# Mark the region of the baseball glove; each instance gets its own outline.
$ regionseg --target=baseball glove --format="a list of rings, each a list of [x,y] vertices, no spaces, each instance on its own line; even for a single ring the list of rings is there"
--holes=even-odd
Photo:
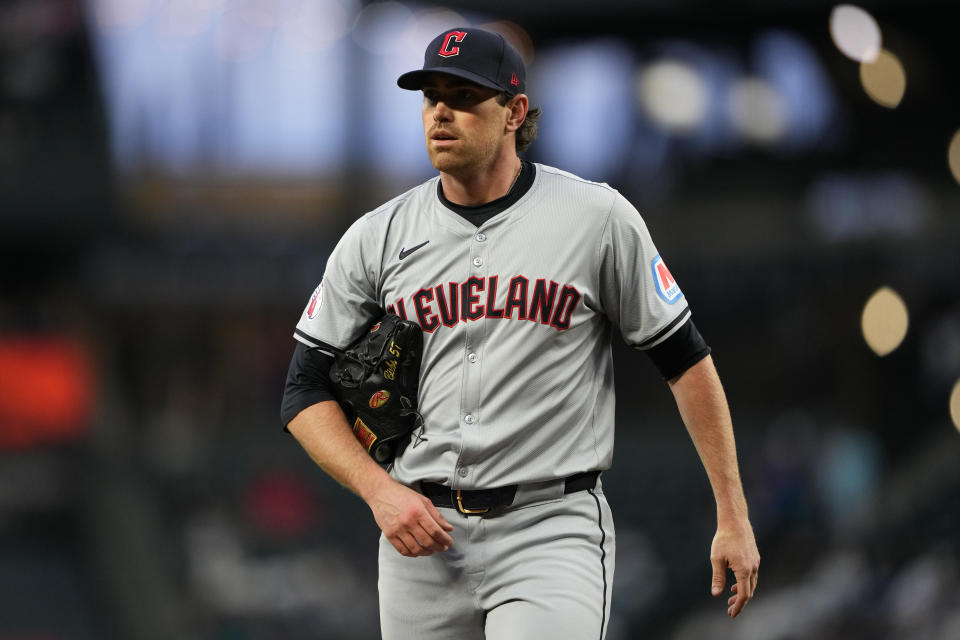
[[[385,465],[393,461],[409,443],[411,433],[419,428],[418,438],[422,437],[423,421],[417,409],[420,364],[423,348],[422,331],[416,323],[403,320],[396,315],[388,314],[375,324],[358,341],[336,356],[329,375],[334,383],[339,402],[352,426],[355,436],[378,463]]]

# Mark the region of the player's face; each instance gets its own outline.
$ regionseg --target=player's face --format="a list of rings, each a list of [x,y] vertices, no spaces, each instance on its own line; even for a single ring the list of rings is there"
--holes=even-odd
[[[422,88],[424,96],[422,110],[423,123],[427,150],[434,168],[451,174],[481,170],[496,161],[503,145],[514,143],[505,136],[510,109],[497,101],[499,92],[453,76],[442,74],[430,74],[426,79]]]

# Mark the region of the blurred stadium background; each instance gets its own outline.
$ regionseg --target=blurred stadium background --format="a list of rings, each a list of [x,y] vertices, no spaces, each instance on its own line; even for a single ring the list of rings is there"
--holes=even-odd
[[[709,594],[708,550],[715,520],[710,490],[666,388],[644,356],[617,345],[618,423],[615,465],[604,481],[617,518],[618,558],[609,639],[960,639],[960,111],[957,24],[949,2],[890,0],[840,6],[818,0],[708,3],[695,0],[450,2],[443,5],[345,0],[2,0],[0,12],[0,640],[203,638],[220,639],[377,638],[375,525],[363,504],[326,478],[280,428],[278,406],[295,324],[336,239],[355,217],[432,174],[422,147],[417,97],[394,86],[397,74],[420,65],[424,43],[443,28],[466,23],[500,29],[520,47],[530,64],[532,101],[545,107],[540,134],[528,157],[615,185],[639,206],[690,301],[724,378],[734,415],[744,481],[763,560],[758,596],[735,622]]]

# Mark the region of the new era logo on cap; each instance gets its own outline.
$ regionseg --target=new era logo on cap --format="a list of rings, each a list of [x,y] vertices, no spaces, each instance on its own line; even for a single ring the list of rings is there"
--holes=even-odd
[[[425,49],[423,68],[400,75],[397,82],[400,87],[411,90],[421,89],[425,74],[431,73],[443,73],[457,76],[486,87],[493,88],[511,95],[523,92],[525,87],[525,66],[522,58],[515,48],[500,34],[471,27],[457,27],[437,35]]]

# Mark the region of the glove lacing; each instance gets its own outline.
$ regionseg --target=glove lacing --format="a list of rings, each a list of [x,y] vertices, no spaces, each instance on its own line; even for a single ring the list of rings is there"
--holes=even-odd
[[[421,414],[413,408],[411,401],[405,396],[401,396],[400,399],[401,408],[399,412],[400,416],[405,416],[414,415],[413,443],[410,448],[416,448],[419,444],[428,440],[424,435],[425,427],[425,422]]]

